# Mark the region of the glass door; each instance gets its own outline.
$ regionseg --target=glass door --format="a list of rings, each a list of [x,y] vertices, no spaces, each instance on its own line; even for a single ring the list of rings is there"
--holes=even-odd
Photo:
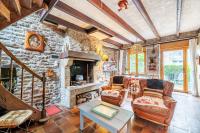
[[[174,89],[178,91],[183,91],[185,90],[184,85],[184,54],[183,50],[173,50],[171,51],[163,51],[163,79],[165,80],[172,81],[174,84]]]

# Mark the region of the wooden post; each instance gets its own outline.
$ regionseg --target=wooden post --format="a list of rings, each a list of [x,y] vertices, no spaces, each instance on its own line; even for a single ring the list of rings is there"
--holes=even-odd
[[[33,92],[34,88],[34,75],[32,75],[32,87],[31,100],[31,106],[33,106],[33,99],[34,93],[33,95],[34,91]]]
[[[22,66],[22,70],[21,73],[22,71],[21,76],[21,101],[23,98],[23,77],[24,79],[23,75],[24,77],[23,73],[24,69]]]
[[[1,83],[1,66],[2,62],[1,64],[2,60],[2,49],[0,47],[0,85]]]
[[[9,90],[12,94],[12,84],[13,80],[12,82],[13,78],[13,61],[11,57],[10,66],[10,74],[9,72],[10,76],[10,83]]]
[[[87,77],[86,80],[88,84],[89,82],[88,78],[89,80],[88,75],[88,63],[87,65],[86,76]]]
[[[42,80],[43,84],[43,97],[42,110],[42,118],[45,118],[46,116],[45,103],[45,87],[46,81],[45,72],[43,72],[43,76]]]

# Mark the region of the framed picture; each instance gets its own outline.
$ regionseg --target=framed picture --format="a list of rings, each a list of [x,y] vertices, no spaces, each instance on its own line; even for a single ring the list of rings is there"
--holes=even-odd
[[[29,31],[26,33],[25,44],[25,49],[33,51],[44,52],[45,45],[44,41],[44,37],[36,33],[36,32]]]

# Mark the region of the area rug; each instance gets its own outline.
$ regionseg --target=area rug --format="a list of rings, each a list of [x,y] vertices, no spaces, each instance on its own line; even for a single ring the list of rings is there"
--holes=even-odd
[[[63,111],[57,106],[55,105],[51,105],[47,107],[46,108],[46,112],[48,116],[51,116],[61,112]]]

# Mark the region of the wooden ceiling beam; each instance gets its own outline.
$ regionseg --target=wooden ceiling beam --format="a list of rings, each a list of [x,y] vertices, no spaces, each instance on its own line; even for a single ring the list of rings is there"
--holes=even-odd
[[[40,22],[44,21],[44,20],[50,12],[55,5],[56,5],[59,0],[51,0],[48,6],[48,10],[43,14],[40,20]]]
[[[100,0],[88,0],[88,2],[89,2],[101,11],[108,16],[117,23],[121,26],[126,30],[131,33],[135,36],[143,41],[145,41],[144,37],[143,37],[134,29],[120,17],[114,12],[106,5]]]
[[[128,43],[133,43],[133,42],[119,34],[110,29],[96,21],[80,12],[66,4],[60,1],[54,6],[58,9],[78,19],[84,22],[94,26],[99,29],[100,29],[106,33],[116,37],[127,42]]]
[[[103,41],[107,43],[111,44],[119,48],[119,49],[124,45],[120,43],[115,41],[108,38],[103,40]]]
[[[31,9],[32,7],[32,2],[34,1],[30,0],[20,0],[21,7],[22,6],[26,8]]]
[[[135,5],[140,13],[142,15],[146,22],[149,26],[154,34],[159,40],[160,36],[156,28],[151,19],[144,6],[142,2],[140,1],[142,0],[132,0],[132,1]]]
[[[181,33],[180,34],[177,38],[177,35],[176,34],[163,37],[162,36],[159,40],[157,39],[150,39],[146,40],[145,44],[143,45],[150,45],[159,44],[178,41],[185,40],[187,40],[197,37],[199,32],[198,30],[194,31],[193,31]]]
[[[48,16],[44,19],[50,22],[53,22],[54,24],[58,24],[68,27],[66,28],[70,28],[77,31],[81,32],[85,32],[86,33],[85,29],[78,26],[69,22],[55,16],[50,14],[48,14]]]
[[[5,5],[2,1],[3,0],[0,0],[0,16],[4,16],[2,17],[6,18],[6,19],[9,23],[11,20],[11,15],[10,11]]]
[[[176,35],[179,36],[180,32],[181,18],[182,10],[182,6],[183,0],[177,0],[177,7],[176,18],[177,16],[176,23]]]
[[[20,0],[9,0],[9,4],[10,4],[12,9],[14,9],[17,14],[20,15],[21,15],[21,9]]]
[[[12,20],[11,18],[10,22],[2,21],[0,24],[0,30],[1,30],[6,27],[14,23],[27,16],[33,13],[42,9],[42,7],[38,7],[37,5],[33,5],[31,9],[23,8],[22,8],[21,12],[21,16],[15,15],[15,13],[12,13],[11,16]]]
[[[45,1],[42,0],[33,0],[33,3],[37,4],[40,8],[41,7],[43,6],[43,2]]]

